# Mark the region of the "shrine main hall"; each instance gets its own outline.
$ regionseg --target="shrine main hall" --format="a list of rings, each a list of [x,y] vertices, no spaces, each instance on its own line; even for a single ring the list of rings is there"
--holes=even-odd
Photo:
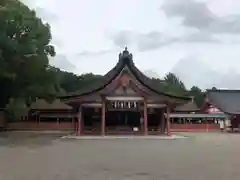
[[[61,101],[73,108],[72,112],[76,114],[75,128],[77,135],[95,134],[96,135],[129,134],[143,135],[154,134],[164,134],[171,135],[170,124],[170,113],[175,107],[188,102],[191,101],[191,98],[172,95],[164,92],[156,86],[152,79],[143,74],[134,64],[132,54],[128,52],[127,47],[123,52],[119,54],[119,58],[117,64],[105,75],[96,84],[92,84],[91,87],[86,87],[84,92],[77,94],[61,97]]]

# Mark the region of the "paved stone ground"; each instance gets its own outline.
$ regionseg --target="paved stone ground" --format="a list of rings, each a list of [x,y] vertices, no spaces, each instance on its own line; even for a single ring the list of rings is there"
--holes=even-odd
[[[64,139],[60,138],[63,134],[13,133],[0,133],[0,179],[3,180],[148,180],[239,180],[240,176],[240,134],[202,133],[186,133],[180,134],[190,136],[186,139],[166,140],[127,139],[103,140],[94,140]]]

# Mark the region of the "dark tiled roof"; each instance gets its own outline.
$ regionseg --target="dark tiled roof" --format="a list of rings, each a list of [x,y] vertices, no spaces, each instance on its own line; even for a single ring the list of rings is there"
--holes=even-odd
[[[176,111],[185,111],[186,113],[186,111],[190,112],[194,112],[199,110],[199,109],[194,101],[191,101],[187,103],[176,107],[175,110]]]
[[[125,66],[127,66],[139,82],[145,86],[149,89],[156,93],[170,97],[188,101],[189,100],[191,100],[191,98],[187,97],[176,96],[171,94],[165,93],[158,87],[157,88],[157,84],[152,81],[152,79],[143,74],[134,64],[133,60],[132,59],[132,54],[131,54],[125,49],[126,50],[119,54],[119,60],[118,62],[113,69],[112,69],[105,75],[101,78],[100,78],[98,82],[93,84],[89,87],[84,88],[79,94],[75,93],[72,95],[61,97],[59,98],[66,99],[72,97],[87,95],[91,93],[96,92],[104,88],[116,78],[121,72]]]
[[[42,99],[38,99],[33,103],[31,104],[30,108],[36,110],[40,110],[49,109],[50,107],[50,105],[46,100]]]
[[[71,110],[72,108],[72,107],[62,102],[58,99],[57,99],[53,101],[50,105],[49,109],[58,110]]]
[[[68,110],[72,109],[72,107],[64,103],[63,103],[58,99],[54,100],[52,103],[48,103],[46,100],[42,99],[37,99],[30,107],[30,109],[37,110]]]
[[[221,110],[222,111],[229,114],[240,114],[240,90],[228,90],[210,89],[212,90],[207,90],[207,97],[210,103],[211,103]]]

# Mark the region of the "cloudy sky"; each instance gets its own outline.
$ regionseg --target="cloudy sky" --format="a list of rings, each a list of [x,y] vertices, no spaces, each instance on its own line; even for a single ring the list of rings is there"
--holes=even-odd
[[[38,15],[51,25],[53,38],[52,43],[56,46],[57,56],[50,62],[53,64],[65,70],[71,71],[79,74],[90,72],[100,74],[104,74],[114,66],[118,59],[118,53],[127,45],[135,60],[135,64],[143,71],[147,71],[156,72],[161,78],[167,72],[172,70],[179,61],[188,62],[190,58],[192,62],[191,65],[186,64],[186,69],[193,69],[193,74],[199,67],[199,62],[211,69],[220,73],[240,72],[240,2],[239,0],[136,0],[49,0],[23,0],[28,6],[35,9]],[[202,76],[205,78],[212,75],[207,73]],[[193,62],[197,62],[195,67]]]

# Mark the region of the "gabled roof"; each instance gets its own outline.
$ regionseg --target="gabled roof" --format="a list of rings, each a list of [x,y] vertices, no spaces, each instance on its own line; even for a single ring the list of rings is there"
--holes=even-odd
[[[186,101],[191,100],[191,98],[187,97],[183,97],[177,96],[170,94],[164,93],[152,80],[141,72],[135,65],[132,58],[132,54],[128,52],[126,48],[123,52],[119,54],[119,60],[117,64],[105,75],[101,78],[99,79],[98,83],[95,84],[95,83],[90,86],[91,87],[86,87],[85,90],[78,94],[60,97],[63,99],[65,99],[73,97],[77,97],[91,94],[92,93],[99,91],[103,89],[109,84],[121,73],[125,66],[127,66],[131,72],[140,83],[152,91],[158,94]]]
[[[194,112],[199,110],[199,109],[196,104],[195,101],[191,101],[187,103],[176,107],[175,110],[175,111],[182,112],[180,111],[189,112]]]
[[[207,97],[209,102],[222,111],[229,114],[240,114],[240,90],[226,90],[214,89],[210,89],[212,90],[207,90]]]
[[[58,99],[57,99],[53,101],[50,105],[49,109],[62,110],[71,110],[72,108],[72,107],[62,102]]]
[[[42,99],[38,99],[33,103],[31,104],[30,108],[36,110],[40,110],[49,109],[50,105],[46,100]]]
[[[63,103],[58,99],[54,100],[52,103],[48,103],[46,100],[42,99],[37,99],[30,107],[30,109],[37,110],[68,110],[72,109],[72,107],[64,103]]]

